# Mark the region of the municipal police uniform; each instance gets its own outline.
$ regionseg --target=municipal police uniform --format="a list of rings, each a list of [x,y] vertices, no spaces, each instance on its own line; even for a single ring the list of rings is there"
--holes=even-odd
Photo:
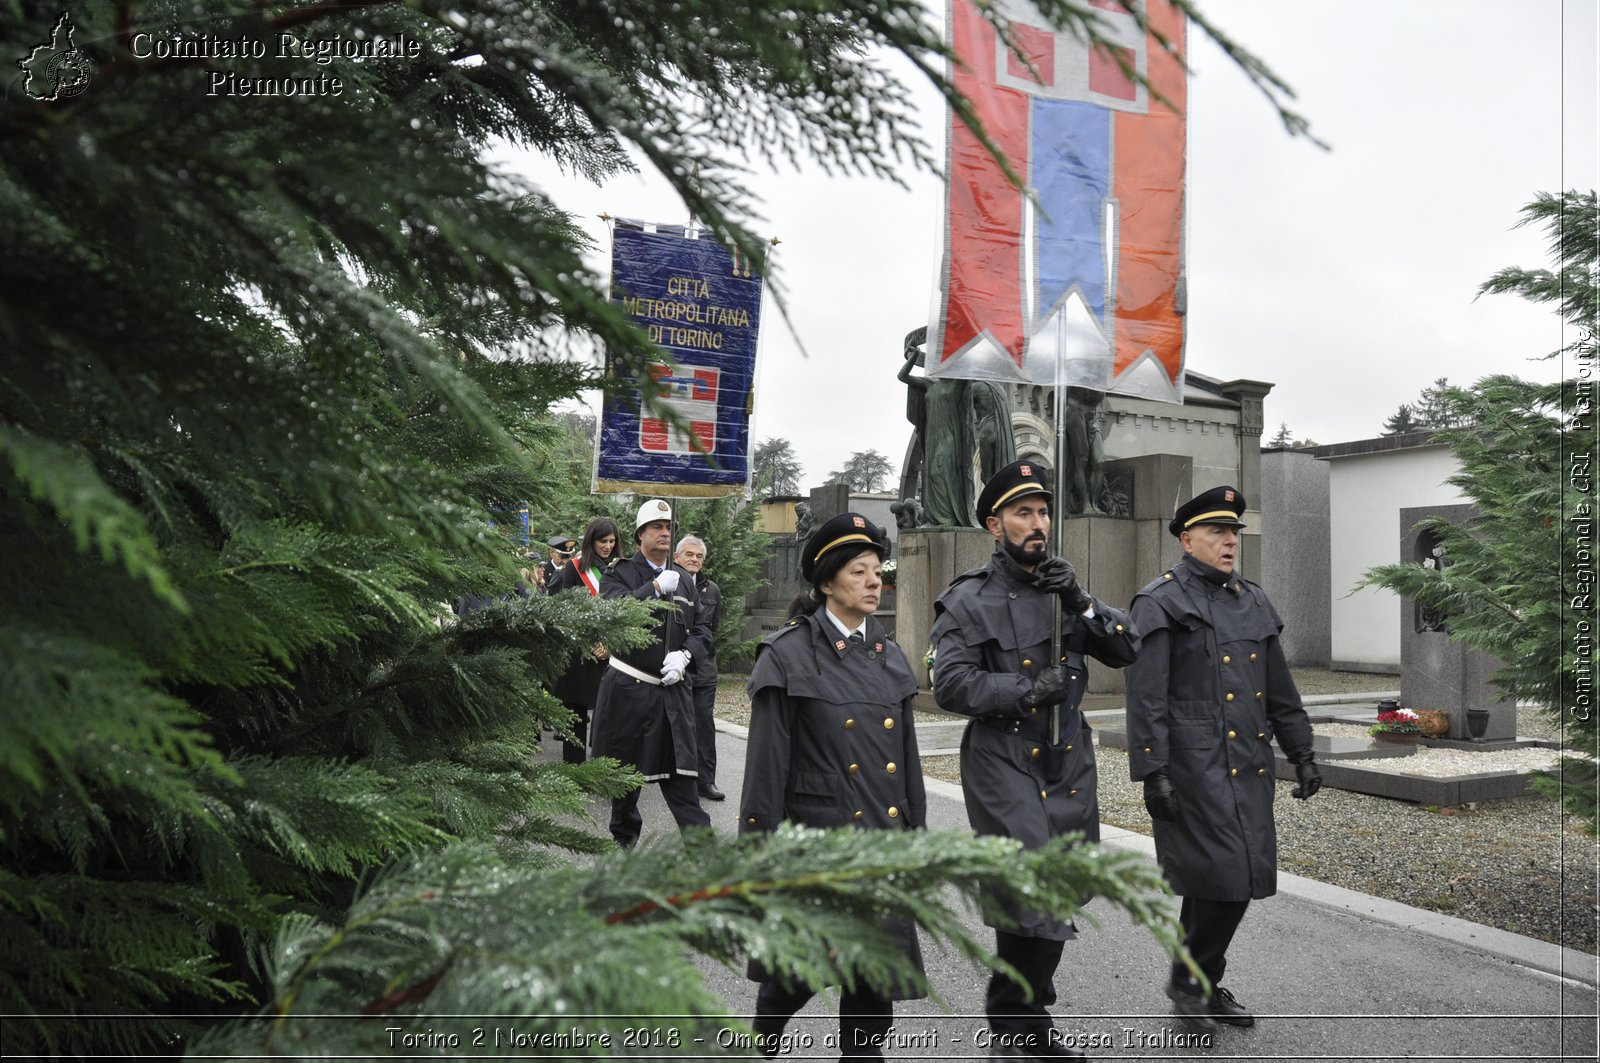
[[[962,787],[969,820],[976,834],[1017,838],[1030,851],[1067,832],[1082,832],[1091,842],[1099,839],[1096,767],[1090,727],[1078,709],[1085,689],[1085,655],[1117,668],[1131,662],[1139,648],[1137,628],[1125,613],[1094,599],[1092,617],[1063,612],[1060,661],[1071,682],[1059,706],[1039,708],[1032,702],[1037,681],[1050,666],[1056,594],[1040,588],[1036,572],[1027,571],[998,543],[986,567],[960,575],[935,603],[933,690],[940,708],[971,717],[960,746]],[[1026,976],[1034,991],[1031,1001],[1009,978],[991,978],[986,1006],[995,1034],[1047,1038],[1052,1025],[1047,1007],[1055,1001],[1053,979],[1065,941],[1076,937],[1073,925],[1004,899],[1004,907],[1014,926],[991,922],[997,931],[997,952]],[[1052,498],[1036,466],[1018,461],[997,473],[981,494],[977,509],[982,516],[1034,494]],[[1049,742],[1049,718],[1058,710],[1062,720],[1059,744]],[[1042,1041],[1030,1041],[1032,1054],[1046,1052]]]
[[[923,829],[927,799],[910,703],[918,688],[904,654],[874,617],[867,615],[860,631],[847,635],[822,606],[808,615],[797,616],[761,642],[748,684],[752,706],[739,818],[740,834],[774,831],[784,820],[812,827],[891,830]],[[924,995],[913,987],[901,984],[884,997],[864,988],[843,992],[840,1003],[842,1055],[846,1058],[879,1058],[882,1053],[872,1041],[888,1031],[894,1002]],[[803,563],[808,578],[830,547],[855,556],[866,546],[887,554],[887,536],[866,518],[848,512],[825,523],[808,541]],[[758,964],[751,964],[748,975],[759,983],[755,1032],[773,1038],[813,994],[804,988],[787,989]],[[921,972],[922,958],[914,924],[890,919],[883,927]]]
[[[1136,781],[1165,776],[1170,782],[1176,819],[1160,818],[1160,799],[1151,808],[1158,861],[1173,890],[1184,898],[1182,916],[1191,951],[1213,985],[1219,984],[1226,966],[1225,952],[1250,900],[1275,894],[1277,857],[1273,807],[1276,785],[1273,739],[1296,764],[1311,765],[1312,731],[1280,645],[1282,622],[1263,590],[1252,582],[1188,555],[1137,593],[1130,611],[1145,640],[1139,658],[1127,671],[1127,715],[1131,777]],[[1226,486],[1203,493],[1181,507],[1169,528],[1175,536],[1205,523],[1237,528],[1246,503],[1238,490]],[[1206,1017],[1245,1026],[1254,1020],[1227,994],[1207,1010],[1187,1013],[1204,1030]],[[1176,964],[1168,991],[1184,1012],[1199,989]]]
[[[697,623],[699,604],[691,575],[669,561],[662,571],[654,568],[641,551],[610,566],[601,582],[601,598],[629,597],[646,601],[658,598],[652,583],[665,568],[677,572],[680,582],[670,596],[676,608],[659,613],[648,644],[623,653],[613,652],[599,687],[591,728],[591,754],[611,757],[637,768],[647,782],[658,782],[678,827],[709,826],[710,818],[699,806],[696,784],[699,760],[690,681],[666,685],[661,682],[663,663],[669,653],[686,649],[693,658],[708,651],[708,641]],[[611,832],[620,845],[631,846],[640,836],[643,822],[638,810],[639,790],[612,801]],[[658,503],[666,513],[661,519],[671,518],[665,503]]]

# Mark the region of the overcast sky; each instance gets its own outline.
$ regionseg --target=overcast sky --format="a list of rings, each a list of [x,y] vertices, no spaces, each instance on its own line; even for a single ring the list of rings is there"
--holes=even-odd
[[[1540,231],[1512,227],[1534,192],[1597,186],[1597,0],[1205,0],[1201,10],[1295,88],[1298,107],[1331,152],[1287,135],[1264,99],[1209,41],[1190,33],[1187,368],[1221,379],[1252,378],[1275,383],[1264,412],[1269,437],[1284,422],[1295,436],[1330,443],[1376,436],[1387,417],[1440,375],[1464,384],[1496,371],[1553,380],[1556,364],[1529,360],[1564,344],[1559,319],[1508,295],[1473,299],[1479,284],[1503,265],[1544,266],[1549,260]],[[804,486],[818,485],[854,451],[878,449],[899,469],[909,437],[898,371],[902,336],[927,321],[940,253],[942,184],[935,174],[908,174],[909,190],[862,178],[832,179],[813,174],[777,174],[754,183],[764,200],[762,233],[780,239],[777,262],[807,359],[775,311],[763,322],[754,436],[789,438],[804,469]],[[597,189],[530,158],[516,164],[583,221],[607,256],[610,242],[599,212],[667,223],[686,221],[682,204],[652,175],[623,177]],[[926,135],[941,155],[946,115],[929,92],[922,119]]]

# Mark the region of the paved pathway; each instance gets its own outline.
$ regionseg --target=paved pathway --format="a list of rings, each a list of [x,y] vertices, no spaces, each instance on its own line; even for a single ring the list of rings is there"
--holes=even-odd
[[[1279,895],[1253,904],[1231,951],[1228,985],[1260,1018],[1253,1030],[1225,1027],[1207,1042],[1177,1024],[1161,991],[1167,962],[1154,941],[1115,911],[1092,903],[1088,910],[1100,923],[1068,945],[1057,983],[1056,1020],[1098,1059],[1301,1060],[1594,1060],[1597,1042],[1597,957],[1291,875],[1281,875]],[[985,1057],[982,1003],[986,972],[960,957],[938,952],[925,941],[930,981],[943,1000],[900,1004],[889,1058],[913,1060],[962,1060]],[[708,806],[716,830],[734,831],[745,748],[743,729],[719,721],[719,782],[729,800]],[[837,1030],[831,1002],[816,1000],[793,1022],[794,1043],[784,1060],[837,1059],[826,1039]],[[967,829],[959,787],[928,779],[931,829]],[[739,972],[707,964],[707,982],[727,999],[732,1014],[748,1013],[755,991]],[[960,731],[918,721],[924,756],[957,746]],[[642,803],[647,834],[674,829],[657,788],[651,786]],[[1153,854],[1149,837],[1106,826],[1104,843]]]

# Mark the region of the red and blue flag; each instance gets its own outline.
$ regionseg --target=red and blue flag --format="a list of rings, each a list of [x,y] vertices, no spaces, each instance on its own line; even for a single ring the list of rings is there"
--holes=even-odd
[[[1009,45],[970,0],[950,0],[946,26],[957,61],[951,71],[956,86],[972,103],[983,128],[1027,185],[1017,189],[971,129],[953,115],[949,139],[945,255],[937,315],[930,333],[928,375],[1083,387],[1175,402],[1182,400],[1185,123],[1184,16],[1164,0],[1126,5],[1118,0],[1093,0],[1107,44],[1092,50],[1070,32],[1053,29],[1026,0],[1002,0],[997,6],[1017,47]]]

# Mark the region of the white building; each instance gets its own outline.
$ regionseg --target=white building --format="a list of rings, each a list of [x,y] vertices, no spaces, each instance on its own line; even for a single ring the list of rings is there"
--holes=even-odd
[[[1326,577],[1329,591],[1329,662],[1335,670],[1400,673],[1403,603],[1393,592],[1378,588],[1354,589],[1370,568],[1401,561],[1401,546],[1407,529],[1401,526],[1400,511],[1405,508],[1467,504],[1470,500],[1446,480],[1460,470],[1449,447],[1429,441],[1432,434],[1423,432],[1322,446],[1294,453],[1311,455],[1328,465],[1328,536]],[[1317,578],[1317,558],[1296,555],[1291,546],[1287,558],[1274,567],[1288,570],[1266,572],[1266,587],[1278,602],[1275,587],[1296,579]],[[1273,499],[1263,499],[1263,509],[1272,506]]]

